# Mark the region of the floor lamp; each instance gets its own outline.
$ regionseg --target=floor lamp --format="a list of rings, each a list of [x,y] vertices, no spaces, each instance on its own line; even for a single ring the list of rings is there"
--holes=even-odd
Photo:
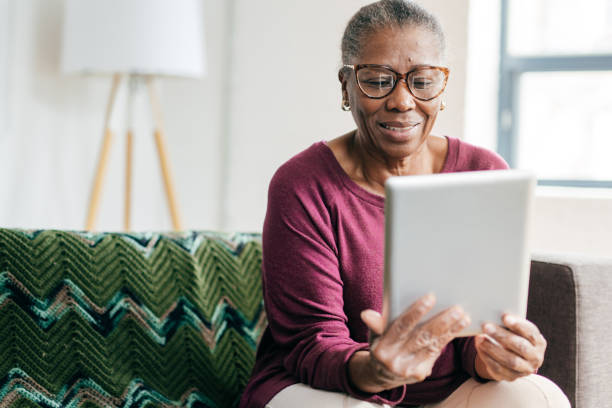
[[[110,123],[118,91],[123,77],[128,77],[128,96],[125,179],[124,230],[130,230],[133,149],[132,108],[134,93],[143,86],[147,86],[154,122],[154,135],[173,228],[179,231],[182,227],[166,149],[160,104],[155,87],[154,80],[156,76],[198,77],[204,74],[203,15],[200,0],[66,0],[65,5],[62,57],[62,71],[66,73],[79,73],[112,74],[112,83],[105,114],[103,140],[90,197],[85,229],[90,231],[94,229],[111,147],[114,135]]]

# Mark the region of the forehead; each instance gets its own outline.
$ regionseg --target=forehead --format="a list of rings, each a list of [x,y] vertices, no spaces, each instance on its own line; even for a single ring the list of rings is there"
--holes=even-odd
[[[386,28],[375,32],[366,37],[362,43],[361,52],[356,63],[363,64],[377,64],[388,65],[401,72],[409,71],[414,65],[441,65],[441,59],[440,44],[437,36],[425,28],[417,27],[403,27],[401,28]]]

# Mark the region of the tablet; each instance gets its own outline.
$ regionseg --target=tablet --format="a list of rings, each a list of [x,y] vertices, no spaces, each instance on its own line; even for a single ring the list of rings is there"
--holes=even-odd
[[[530,260],[528,246],[529,221],[536,178],[528,172],[516,170],[485,171],[413,176],[391,177],[386,181],[385,220],[385,295],[388,299],[390,321],[399,315],[418,298],[430,292],[436,294],[436,305],[426,318],[452,305],[461,305],[472,319],[471,325],[462,332],[462,337],[480,333],[482,322],[499,323],[503,313],[508,312],[524,317],[526,313]]]

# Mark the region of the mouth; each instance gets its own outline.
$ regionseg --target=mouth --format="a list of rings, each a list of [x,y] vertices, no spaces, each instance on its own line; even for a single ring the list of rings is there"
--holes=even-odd
[[[379,122],[379,124],[382,128],[396,132],[404,132],[409,131],[413,129],[421,124],[421,122]]]

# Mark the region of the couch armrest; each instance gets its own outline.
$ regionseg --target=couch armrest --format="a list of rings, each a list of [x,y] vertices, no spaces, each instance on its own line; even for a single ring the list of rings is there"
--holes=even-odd
[[[538,325],[549,342],[544,364],[539,372],[554,381],[564,390],[574,407],[585,408],[606,406],[612,398],[612,389],[609,385],[612,380],[612,325],[608,322],[612,321],[612,258],[583,257],[576,255],[550,255],[538,254],[532,258],[528,308],[528,318]]]

